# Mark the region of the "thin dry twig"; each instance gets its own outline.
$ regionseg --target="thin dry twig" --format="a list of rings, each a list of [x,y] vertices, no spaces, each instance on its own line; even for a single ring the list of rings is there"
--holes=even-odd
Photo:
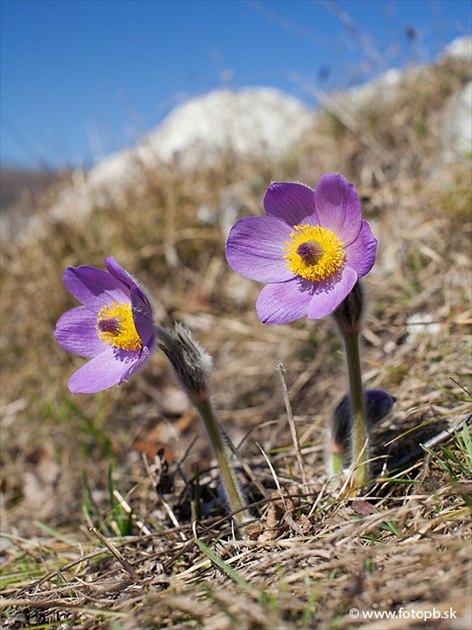
[[[107,548],[118,561],[129,575],[136,581],[142,580],[131,565],[111,541],[110,541],[97,529],[94,527],[88,530],[95,535]]]
[[[292,407],[285,377],[285,370],[282,363],[278,363],[276,367],[279,374],[287,416],[295,452],[300,470],[302,478],[305,493],[310,493],[310,487],[300,446],[298,435],[295,424]]]

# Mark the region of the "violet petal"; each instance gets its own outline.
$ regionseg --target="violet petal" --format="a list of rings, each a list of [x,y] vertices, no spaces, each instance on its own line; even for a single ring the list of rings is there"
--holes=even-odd
[[[375,262],[378,243],[377,239],[373,235],[369,223],[364,219],[358,238],[345,249],[345,264],[355,270],[359,278],[365,276],[371,269]]]
[[[309,305],[307,314],[309,319],[320,319],[330,314],[334,311],[350,292],[358,279],[355,271],[349,267],[346,266],[337,271],[336,276],[316,284],[314,294]]]
[[[275,182],[270,185],[265,194],[263,203],[267,215],[282,220],[290,226],[292,232],[293,226],[307,223],[317,225],[317,220],[310,217],[316,216],[315,194],[312,189],[299,183],[285,182]]]
[[[132,287],[130,293],[133,319],[136,330],[144,346],[149,346],[152,344],[154,336],[154,323],[152,311],[147,300],[139,287]]]
[[[155,346],[155,342],[156,341],[152,340],[149,347],[144,347],[140,353],[137,359],[128,369],[122,376],[119,382],[119,385],[127,381],[136,373],[144,367],[151,357],[153,353]]]
[[[101,353],[104,349],[105,343],[99,339],[96,328],[97,316],[95,312],[84,306],[80,306],[72,309],[64,313],[57,322],[54,336],[62,347],[68,351],[83,357],[94,357]]]
[[[115,301],[119,303],[123,303],[129,300],[129,290],[123,283],[105,271],[91,266],[84,265],[76,268],[72,267],[66,268],[63,277],[63,281],[64,285],[72,295],[86,306],[98,310],[105,304]]]
[[[115,258],[111,256],[105,257],[105,265],[110,274],[120,281],[129,289],[137,286],[137,283],[130,274],[123,269],[117,262]]]
[[[325,174],[320,178],[315,191],[316,209],[319,225],[334,232],[337,238],[344,243],[345,248],[351,244],[357,237],[361,228],[361,205],[355,187],[340,175]]]
[[[315,285],[311,282],[296,277],[291,280],[286,282],[280,283],[266,284],[261,291],[256,302],[256,310],[259,318],[262,323],[275,325],[284,324],[291,322],[306,315],[313,293]]]
[[[247,217],[237,221],[230,231],[226,245],[226,256],[229,264],[237,272],[253,280],[261,282],[277,282],[293,278],[293,273],[288,270],[284,258],[284,243],[289,240],[290,227],[279,220],[271,217]]]
[[[140,352],[132,352],[118,351],[110,346],[105,346],[104,351],[93,358],[73,374],[69,382],[69,389],[73,394],[82,393],[89,394],[98,392],[113,386],[121,382],[123,376],[137,360],[139,357]]]

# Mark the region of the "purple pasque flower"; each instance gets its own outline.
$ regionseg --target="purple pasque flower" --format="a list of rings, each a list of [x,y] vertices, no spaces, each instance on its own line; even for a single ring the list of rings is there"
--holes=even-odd
[[[367,222],[362,219],[360,203],[355,188],[342,175],[326,174],[321,177],[315,190],[298,183],[272,183],[267,190],[264,199],[265,216],[246,217],[237,221],[230,231],[226,246],[226,257],[231,267],[242,275],[265,284],[256,302],[257,315],[263,324],[285,324],[307,315],[309,319],[319,319],[333,312],[350,292],[358,280],[369,272],[375,261],[377,242]]]
[[[90,266],[68,267],[63,274],[63,284],[75,298],[83,304],[64,313],[58,320],[54,334],[61,346],[66,350],[91,360],[73,374],[69,382],[69,388],[72,393],[94,393],[124,382],[145,365],[151,356],[155,346],[154,318],[150,299],[131,276],[119,265],[113,257],[106,257],[105,264],[107,271]]]

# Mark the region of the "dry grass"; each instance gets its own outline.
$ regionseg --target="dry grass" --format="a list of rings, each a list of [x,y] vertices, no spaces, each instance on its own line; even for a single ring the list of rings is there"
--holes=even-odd
[[[363,351],[366,383],[384,388],[398,398],[392,413],[375,432],[375,452],[401,454],[441,427],[452,425],[470,414],[471,343],[470,270],[471,253],[470,162],[442,163],[437,115],[446,100],[467,78],[465,68],[435,67],[422,85],[406,81],[395,103],[377,110],[371,105],[356,115],[362,131],[347,128],[332,111],[321,118],[307,141],[281,163],[243,163],[228,154],[218,166],[187,174],[166,166],[148,174],[147,183],[118,203],[96,207],[89,218],[71,216],[67,222],[52,222],[43,211],[46,228],[25,243],[13,242],[3,247],[2,258],[2,538],[4,628],[109,628],[355,628],[413,628],[426,626],[410,618],[379,621],[349,618],[349,610],[424,611],[453,609],[462,620],[453,626],[442,620],[436,628],[469,628],[470,611],[471,462],[465,430],[409,468],[388,476],[378,464],[378,478],[360,499],[346,499],[324,482],[323,429],[329,412],[344,393],[344,361],[340,342],[329,319],[271,328],[258,323],[253,306],[259,287],[229,270],[223,255],[229,206],[236,216],[261,213],[261,199],[269,181],[295,179],[314,186],[322,172],[340,172],[357,185],[365,213],[380,241],[378,262],[366,281],[369,303]],[[95,396],[70,397],[66,380],[84,361],[64,353],[51,336],[58,316],[75,304],[60,283],[65,265],[100,265],[110,253],[147,285],[158,300],[160,322],[185,321],[215,360],[214,398],[225,426],[252,475],[240,472],[254,506],[255,521],[244,531],[234,533],[229,517],[215,497],[216,473],[200,427],[175,386],[165,360],[159,355],[130,383]],[[277,363],[283,362],[302,451],[304,471],[292,445]],[[434,331],[407,325],[414,314],[437,325]],[[214,224],[198,219],[202,207],[213,209]],[[161,448],[168,463],[159,470],[152,458]],[[258,446],[269,456],[274,476]]]

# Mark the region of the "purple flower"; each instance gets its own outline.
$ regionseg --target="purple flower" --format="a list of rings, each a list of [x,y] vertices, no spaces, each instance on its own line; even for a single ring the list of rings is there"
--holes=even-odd
[[[333,312],[350,292],[358,280],[369,272],[375,261],[377,242],[367,222],[362,220],[360,203],[354,186],[340,175],[326,174],[321,177],[315,190],[298,183],[272,183],[266,192],[263,204],[267,215],[242,218],[232,227],[226,245],[226,257],[231,267],[244,276],[266,284],[256,302],[257,315],[263,324],[285,324],[307,315],[309,319],[319,319]]]
[[[63,283],[72,295],[83,304],[64,313],[57,322],[54,335],[63,348],[80,356],[92,359],[72,375],[68,387],[72,393],[94,393],[124,382],[145,365],[155,348],[155,340],[153,310],[149,299],[135,281],[116,261],[113,257],[106,257],[105,262],[107,271],[90,266],[68,267],[64,272]]]

